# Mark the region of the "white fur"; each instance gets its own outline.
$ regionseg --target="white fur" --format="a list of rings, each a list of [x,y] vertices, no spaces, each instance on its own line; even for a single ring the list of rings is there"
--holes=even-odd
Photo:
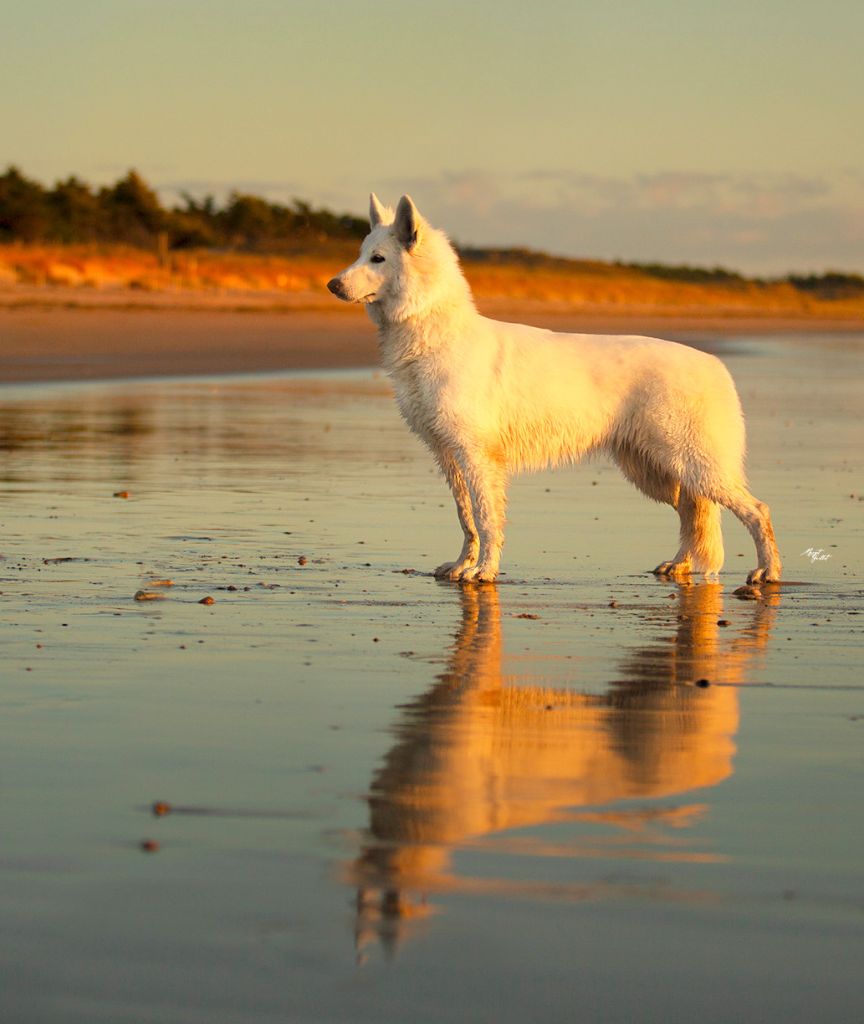
[[[651,498],[676,507],[681,520],[681,543],[677,554],[654,571],[662,575],[718,572],[724,559],[718,506],[728,507],[747,526],[756,544],[758,563],[748,582],[778,580],[782,570],[767,507],[749,494],[744,477],[745,431],[739,400],[729,372],[717,358],[677,343],[644,337],[565,334],[492,320],[478,314],[450,241],[421,217],[409,196],[402,196],[395,215],[372,195],[370,205],[371,231],[362,244],[359,259],[330,282],[328,288],[345,301],[363,302],[378,329],[381,354],[404,419],[430,448],[453,492],[465,541],[457,559],[436,568],[436,576],[465,581],[492,581],[498,573],[503,537],[506,480],[511,473],[576,461],[589,454],[605,452],[615,460],[627,478]]]

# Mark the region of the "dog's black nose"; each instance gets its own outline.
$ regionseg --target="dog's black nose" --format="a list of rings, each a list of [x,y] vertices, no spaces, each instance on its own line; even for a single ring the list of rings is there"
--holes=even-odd
[[[335,277],[327,283],[328,290],[339,298],[345,298],[345,292],[341,280],[337,277]]]

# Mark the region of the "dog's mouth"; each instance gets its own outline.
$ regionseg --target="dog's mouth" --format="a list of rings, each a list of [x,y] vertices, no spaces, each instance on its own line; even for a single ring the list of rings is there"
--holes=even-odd
[[[327,282],[327,287],[330,292],[343,301],[361,304],[367,304],[377,301],[377,292],[375,291],[366,294],[355,298],[351,295],[349,290],[338,276]]]

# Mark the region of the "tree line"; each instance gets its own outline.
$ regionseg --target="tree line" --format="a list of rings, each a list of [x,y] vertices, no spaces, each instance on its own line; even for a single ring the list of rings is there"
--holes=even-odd
[[[368,231],[368,222],[348,214],[338,214],[297,199],[289,205],[234,191],[221,206],[210,194],[201,200],[183,192],[181,204],[166,208],[157,194],[134,169],[112,185],[94,188],[73,175],[48,189],[12,165],[0,177],[0,243],[118,243],[141,247],[166,246],[173,249],[218,248],[274,252],[305,244],[333,239],[362,238]]]

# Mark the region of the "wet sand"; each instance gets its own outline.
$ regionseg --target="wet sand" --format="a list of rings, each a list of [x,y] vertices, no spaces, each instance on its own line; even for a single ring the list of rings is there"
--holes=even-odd
[[[645,572],[677,546],[675,513],[645,501],[605,462],[520,480],[513,486],[503,578],[498,585],[470,589],[434,581],[427,572],[459,548],[459,531],[446,489],[398,418],[384,381],[370,371],[132,382],[5,385],[0,391],[3,482],[0,605],[3,669],[0,780],[6,826],[0,868],[5,975],[0,1012],[14,1022],[367,1022],[760,1020],[770,1024],[859,1018],[864,899],[860,844],[864,515],[860,477],[862,336],[716,337],[711,343],[736,376],[749,422],[752,489],[772,506],[788,580],[747,602],[733,596],[753,562],[752,545],[739,524],[724,519],[727,561],[720,583],[680,587]]]
[[[373,367],[377,362],[375,334],[363,310],[338,304],[331,296],[310,294],[291,296],[219,295],[194,297],[194,306],[183,305],[192,300],[171,294],[91,293],[82,298],[79,290],[16,290],[16,303],[0,301],[0,382],[91,379],[269,372],[283,370]],[[484,313],[500,319],[530,323],[560,331],[647,334],[692,342],[732,336],[784,336],[789,333],[834,334],[861,331],[860,321],[817,318],[690,316],[568,308],[547,303],[486,300],[479,305]]]

